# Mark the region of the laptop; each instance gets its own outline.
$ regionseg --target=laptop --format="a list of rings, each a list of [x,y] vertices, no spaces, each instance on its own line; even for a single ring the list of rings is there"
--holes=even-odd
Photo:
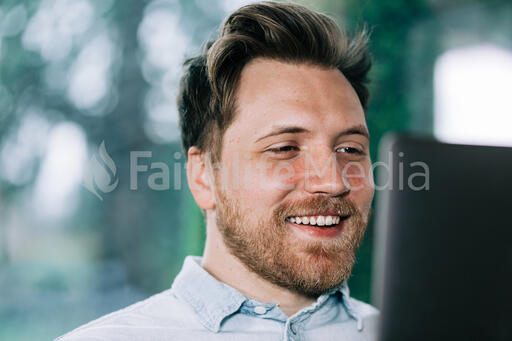
[[[379,153],[380,163],[377,182],[376,237],[374,267],[373,302],[381,311],[379,341],[422,340],[463,340],[512,341],[512,148],[441,143],[433,138],[396,134],[384,137]]]

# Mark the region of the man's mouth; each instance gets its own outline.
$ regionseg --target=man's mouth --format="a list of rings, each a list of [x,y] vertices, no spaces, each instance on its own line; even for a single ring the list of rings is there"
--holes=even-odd
[[[338,225],[342,221],[348,219],[349,215],[342,216],[338,215],[309,215],[307,216],[291,216],[286,218],[286,221],[296,224],[301,225],[307,225],[319,227],[326,228]]]

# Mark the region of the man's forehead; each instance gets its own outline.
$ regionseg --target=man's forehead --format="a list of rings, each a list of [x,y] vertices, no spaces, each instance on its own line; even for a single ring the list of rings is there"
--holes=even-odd
[[[360,130],[362,136],[368,135],[363,110],[356,93],[350,84],[338,70],[322,68],[313,65],[303,64],[293,64],[270,60],[259,60],[249,63],[242,73],[238,90],[236,104],[236,112],[233,124],[234,128],[241,129],[245,126],[246,133],[260,135],[265,132],[270,133],[281,126],[289,130],[295,128],[304,130],[319,124],[329,125],[333,128],[345,129],[356,126],[365,128]]]
[[[273,95],[285,97],[294,95],[289,91],[302,91],[300,90],[322,87],[323,83],[332,83],[336,82],[351,86],[340,71],[334,68],[329,68],[310,63],[302,62],[292,62],[263,58],[256,58],[250,62],[243,68],[240,76],[238,94],[240,96],[253,95],[259,92],[265,93],[269,90],[273,90]],[[277,92],[282,88],[283,92]]]

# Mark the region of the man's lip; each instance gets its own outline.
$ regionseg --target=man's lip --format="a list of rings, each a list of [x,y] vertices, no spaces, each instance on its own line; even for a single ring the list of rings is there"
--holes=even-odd
[[[341,214],[337,212],[333,211],[326,211],[328,212],[310,213],[304,214],[300,214],[290,215],[286,217],[288,218],[293,217],[297,217],[308,216],[306,217],[313,216],[339,216],[343,218],[346,217],[350,216],[350,214]]]
[[[339,223],[335,225],[331,225],[334,226],[339,225],[339,224],[348,219],[352,216],[350,214],[348,215],[330,215],[334,217],[335,216],[340,217],[340,223]],[[285,218],[285,221],[290,223],[292,222],[288,219],[299,217],[319,217],[316,215],[300,215],[296,216],[290,216]],[[302,224],[297,224],[293,223],[291,224],[298,225],[304,225]],[[326,217],[327,215],[323,216]],[[308,225],[307,223],[306,225]]]
[[[346,219],[342,218],[338,224],[327,227],[320,227],[315,225],[303,224],[298,224],[287,222],[289,224],[294,227],[297,231],[301,231],[306,234],[313,237],[324,238],[333,238],[339,235],[343,229]],[[348,215],[344,217],[349,217]]]

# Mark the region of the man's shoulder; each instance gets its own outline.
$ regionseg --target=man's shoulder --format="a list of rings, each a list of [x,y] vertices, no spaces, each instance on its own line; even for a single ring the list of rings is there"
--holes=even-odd
[[[351,308],[356,312],[356,314],[363,318],[368,318],[377,317],[380,313],[378,309],[375,307],[369,304],[349,296],[349,300]]]
[[[357,331],[364,332],[357,337],[364,335],[364,340],[373,340],[377,339],[379,320],[380,314],[379,310],[375,307],[369,304],[354,298],[350,297],[348,299],[348,305],[354,314],[356,319],[357,327]]]
[[[173,329],[178,329],[182,327],[189,307],[185,305],[176,298],[169,289],[126,307],[103,316],[79,327],[57,338],[55,341],[90,340],[138,340],[142,334],[160,333],[172,334]],[[193,319],[186,319],[188,324],[194,324]]]

